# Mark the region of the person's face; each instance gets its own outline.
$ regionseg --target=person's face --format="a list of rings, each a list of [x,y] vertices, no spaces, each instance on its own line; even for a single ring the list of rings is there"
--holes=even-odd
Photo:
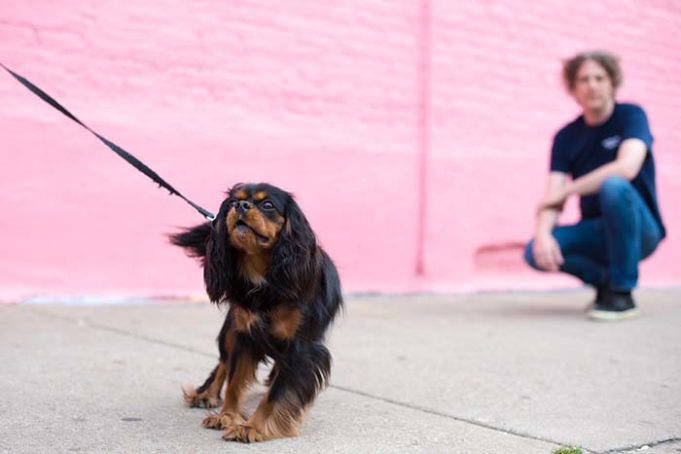
[[[577,102],[584,110],[597,111],[605,109],[614,100],[614,91],[611,80],[606,70],[599,64],[592,60],[585,60],[579,68],[576,75],[574,87],[572,93]]]

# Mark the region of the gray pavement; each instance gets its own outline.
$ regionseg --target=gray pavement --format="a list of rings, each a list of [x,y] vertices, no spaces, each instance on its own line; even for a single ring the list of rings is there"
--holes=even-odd
[[[205,410],[184,408],[181,401],[180,385],[201,383],[217,360],[214,339],[224,316],[216,307],[204,303],[124,304],[111,305],[45,304],[0,305],[0,453],[170,453],[253,452],[262,453],[550,453],[560,446],[576,446],[592,453],[626,453],[669,454],[681,452],[681,289],[638,291],[637,296],[642,313],[639,318],[617,323],[598,323],[587,320],[582,311],[593,295],[586,291],[503,293],[445,296],[349,297],[346,311],[331,332],[329,343],[334,359],[331,386],[322,393],[308,415],[298,438],[246,445],[221,441],[220,433],[199,427]],[[264,390],[261,386],[249,392],[248,407],[252,409]]]

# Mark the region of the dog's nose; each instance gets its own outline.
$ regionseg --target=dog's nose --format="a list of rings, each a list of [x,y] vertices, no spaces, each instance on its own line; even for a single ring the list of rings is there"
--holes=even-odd
[[[236,206],[237,213],[238,212],[243,213],[249,210],[253,206],[250,202],[246,201],[239,201]]]

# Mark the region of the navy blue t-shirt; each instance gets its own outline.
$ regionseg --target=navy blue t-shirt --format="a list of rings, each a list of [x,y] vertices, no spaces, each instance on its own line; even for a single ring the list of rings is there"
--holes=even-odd
[[[638,105],[616,103],[611,117],[603,124],[596,126],[588,126],[584,120],[582,115],[564,127],[555,135],[552,149],[550,170],[570,174],[574,180],[603,165],[616,159],[619,145],[622,141],[632,138],[640,139],[646,144],[647,152],[645,160],[639,172],[631,183],[640,194],[658,223],[664,238],[665,230],[658,206],[655,183],[655,167],[652,151],[653,139],[644,110]],[[583,219],[597,217],[601,215],[596,193],[580,197],[580,208]]]

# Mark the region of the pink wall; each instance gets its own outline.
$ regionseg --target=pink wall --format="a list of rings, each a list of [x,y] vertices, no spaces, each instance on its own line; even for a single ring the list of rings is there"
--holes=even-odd
[[[216,210],[225,189],[237,181],[269,181],[295,193],[323,243],[339,265],[346,291],[465,291],[479,289],[575,286],[574,280],[535,274],[521,264],[518,246],[532,234],[534,206],[544,187],[551,134],[578,111],[559,83],[560,60],[583,48],[606,47],[621,54],[626,77],[620,99],[638,101],[647,109],[656,140],[660,198],[670,237],[642,269],[642,286],[681,284],[679,211],[671,208],[681,191],[681,115],[681,9],[673,2],[622,3],[614,0],[579,6],[568,0],[550,2],[425,0],[419,1],[178,1],[130,2],[70,0],[65,2],[4,0],[0,6],[0,60],[49,92],[96,130],[138,156],[183,193],[208,209]],[[82,129],[45,105],[4,73],[0,75],[0,229],[0,299],[13,300],[36,294],[200,295],[201,275],[195,263],[167,244],[164,234],[201,221],[200,216],[178,199],[158,189]],[[574,204],[565,219],[576,218]]]

